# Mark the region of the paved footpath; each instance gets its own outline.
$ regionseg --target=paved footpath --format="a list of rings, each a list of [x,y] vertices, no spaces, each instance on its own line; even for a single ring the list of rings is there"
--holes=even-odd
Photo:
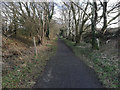
[[[57,50],[56,55],[51,58],[48,62],[44,72],[43,73],[42,77],[39,77],[36,83],[33,88],[102,88],[102,86],[98,80],[94,71],[92,70],[86,65],[77,57],[74,54],[70,48],[68,48],[64,42],[64,41],[59,39],[58,42],[58,46]]]

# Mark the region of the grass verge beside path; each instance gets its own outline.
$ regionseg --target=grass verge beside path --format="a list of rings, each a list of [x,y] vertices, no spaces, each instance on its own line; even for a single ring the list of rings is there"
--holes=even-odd
[[[15,66],[13,71],[10,71],[9,74],[6,75],[2,77],[2,87],[5,88],[32,88],[35,83],[36,80],[38,76],[42,75],[42,73],[44,70],[45,66],[47,63],[47,62],[51,56],[55,55],[56,51],[57,43],[56,45],[56,40],[52,41],[49,42],[51,43],[47,43],[44,48],[45,49],[40,50],[42,51],[38,51],[39,53],[37,59],[34,55],[34,54],[30,56],[27,57],[33,57],[31,58],[23,58],[26,59],[27,63],[22,64],[22,66],[18,65],[20,66]],[[41,47],[40,45],[39,47]]]
[[[109,88],[116,88],[120,87],[118,76],[120,69],[119,71],[118,63],[120,63],[118,60],[118,59],[117,57],[115,61],[112,57],[105,56],[104,52],[100,52],[99,50],[94,50],[94,52],[91,48],[91,45],[87,44],[88,43],[81,42],[79,46],[74,46],[74,43],[68,40],[64,39],[65,43],[69,46],[71,47],[75,54],[81,58],[81,60],[83,60],[90,68],[94,69],[97,74],[97,75],[99,79],[102,83],[104,87]]]

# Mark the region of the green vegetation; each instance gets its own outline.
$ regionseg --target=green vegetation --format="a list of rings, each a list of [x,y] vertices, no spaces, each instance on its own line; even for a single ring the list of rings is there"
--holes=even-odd
[[[104,85],[106,87],[120,87],[118,79],[118,74],[120,71],[118,67],[118,56],[117,52],[118,52],[116,47],[119,47],[119,45],[115,44],[119,38],[120,34],[120,30],[116,27],[112,28],[112,25],[118,24],[117,19],[120,15],[120,13],[117,13],[120,3],[119,1],[112,4],[109,0],[110,3],[100,0],[97,3],[96,0],[92,0],[93,2],[87,0],[83,1],[75,2],[71,0],[70,2],[63,2],[62,5],[59,5],[55,2],[1,2],[2,8],[1,16],[2,20],[2,57],[3,66],[2,70],[3,80],[3,84],[2,82],[3,87],[16,88],[21,88],[31,87],[35,84],[35,80],[42,71],[43,71],[49,57],[52,56],[56,48],[56,44],[52,42],[58,36],[62,38],[66,38],[65,42],[72,48],[76,55],[82,57],[85,63],[96,71],[100,80]],[[98,14],[102,11],[101,15]]]
[[[36,78],[40,75],[41,75],[44,69],[47,62],[52,55],[55,54],[56,48],[56,34],[58,34],[59,26],[59,24],[52,18],[54,13],[54,9],[55,3],[53,2],[48,2],[50,3],[44,2],[2,2],[1,5],[3,6],[2,15],[1,14],[2,20],[2,59],[3,63],[2,74],[2,87],[5,88],[31,88],[35,83]]]
[[[12,71],[10,71],[10,73],[3,76],[2,79],[3,77],[2,86],[4,88],[32,88],[35,83],[35,82],[38,77],[38,76],[42,75],[42,73],[46,65],[46,64],[50,57],[54,55],[56,51],[56,40],[55,40],[51,43],[53,44],[48,44],[46,45],[47,49],[45,49],[39,52],[37,59],[36,56],[32,56],[32,59],[31,59],[26,63],[21,66],[23,67],[19,66],[14,66],[14,70]],[[26,58],[24,59],[28,59],[30,58]]]
[[[96,50],[96,51],[91,49],[91,46],[87,43],[81,42],[78,46],[74,46],[74,43],[68,40],[64,40],[66,44],[72,48],[76,55],[80,57],[83,62],[84,62],[90,67],[96,71],[94,72],[97,72],[98,77],[104,86],[104,87],[111,88],[116,88],[120,87],[118,78],[118,74],[120,70],[119,71],[118,63],[120,63],[118,60],[113,60],[112,57],[108,57],[107,55],[106,57],[102,54],[105,52],[100,53],[102,52]]]

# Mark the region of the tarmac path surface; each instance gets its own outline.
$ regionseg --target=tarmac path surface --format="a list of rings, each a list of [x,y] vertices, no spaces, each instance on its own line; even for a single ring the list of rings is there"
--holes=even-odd
[[[51,57],[51,59],[49,60],[45,69],[42,76],[38,78],[37,82],[36,83],[33,88],[102,88],[102,86],[98,79],[97,78],[95,72],[91,69],[85,64],[80,60],[81,59],[76,56],[75,55],[69,47],[65,44],[63,40],[59,39],[58,42],[58,46],[57,51],[55,56]]]

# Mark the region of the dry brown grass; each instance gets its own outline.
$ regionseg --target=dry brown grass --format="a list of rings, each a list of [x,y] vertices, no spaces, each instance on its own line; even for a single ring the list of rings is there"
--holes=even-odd
[[[8,38],[3,37],[2,56],[3,66],[2,70],[3,80],[3,87],[10,87],[8,88],[15,87],[19,87],[23,88],[28,87],[28,88],[32,86],[35,79],[40,75],[44,68],[47,62],[47,61],[52,54],[53,56],[53,52],[56,52],[52,49],[52,45],[56,45],[54,40],[51,40],[44,43],[44,45],[41,45],[37,46],[38,53],[38,57],[35,57],[34,48],[35,47],[31,47],[25,46],[27,45],[23,43],[18,41],[19,40],[10,39],[6,39]],[[21,81],[18,80],[20,79]],[[37,72],[38,71],[40,72]],[[30,78],[27,78],[28,77]]]

